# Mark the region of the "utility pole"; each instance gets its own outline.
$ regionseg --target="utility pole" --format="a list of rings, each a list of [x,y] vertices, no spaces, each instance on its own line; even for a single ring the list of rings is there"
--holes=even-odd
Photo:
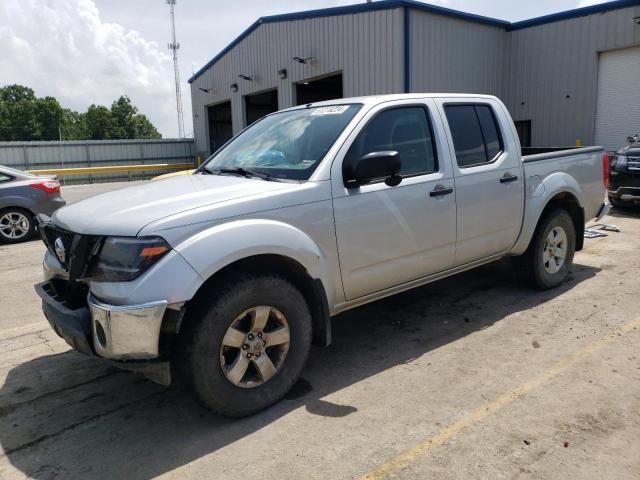
[[[168,44],[168,48],[172,51],[174,69],[176,96],[176,101],[178,120],[178,130],[180,139],[184,137],[184,122],[182,104],[180,80],[178,60],[178,50],[180,46],[176,39],[175,22],[174,7],[176,3],[176,0],[166,0],[166,2],[170,7],[171,30],[172,36],[172,41]]]

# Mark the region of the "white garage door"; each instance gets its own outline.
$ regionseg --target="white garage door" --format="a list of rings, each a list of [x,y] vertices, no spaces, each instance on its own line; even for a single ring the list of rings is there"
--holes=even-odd
[[[625,145],[627,136],[633,134],[640,133],[640,48],[630,48],[600,53],[596,117],[595,138],[596,145],[604,146],[606,150],[616,150]]]

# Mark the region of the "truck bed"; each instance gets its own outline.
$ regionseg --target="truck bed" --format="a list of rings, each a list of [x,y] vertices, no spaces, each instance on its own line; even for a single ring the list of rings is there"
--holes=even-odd
[[[595,153],[603,150],[603,148],[598,146],[578,147],[568,146],[570,147],[521,147],[521,153],[523,162],[532,162],[562,157],[566,157],[590,153]]]
[[[590,219],[596,216],[602,204],[603,198],[602,158],[605,153],[603,147],[593,146],[587,147],[553,148],[522,148],[523,153],[531,153],[522,157],[528,189],[536,189],[538,182],[545,182],[545,188],[551,188],[553,181],[560,181],[566,184],[569,192],[573,192],[584,209],[585,219]],[[550,182],[546,180],[551,178],[556,179]]]

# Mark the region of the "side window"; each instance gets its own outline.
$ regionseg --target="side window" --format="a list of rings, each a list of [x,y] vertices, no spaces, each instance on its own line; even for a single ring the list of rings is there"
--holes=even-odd
[[[416,106],[401,107],[385,110],[374,117],[358,136],[350,148],[344,160],[345,165],[353,166],[363,156],[373,152],[384,151],[398,151],[402,163],[401,176],[410,176],[436,172],[438,168],[435,147],[431,125],[425,108]]]
[[[455,148],[458,165],[463,168],[492,162],[503,149],[502,137],[491,107],[487,105],[447,105],[445,111]]]
[[[0,183],[6,182],[12,180],[12,177],[9,176],[2,173],[0,173]]]

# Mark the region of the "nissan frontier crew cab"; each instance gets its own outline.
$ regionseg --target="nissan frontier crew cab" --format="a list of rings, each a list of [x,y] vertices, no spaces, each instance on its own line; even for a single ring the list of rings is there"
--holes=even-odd
[[[48,248],[44,261],[45,282],[36,285],[46,316],[54,330],[75,349],[142,372],[161,383],[179,382],[189,387],[209,409],[230,416],[250,415],[280,400],[301,374],[312,343],[326,345],[331,341],[331,317],[345,310],[512,255],[518,270],[530,285],[541,290],[555,287],[566,279],[576,250],[582,249],[584,223],[606,212],[604,181],[610,171],[602,148],[544,149],[523,158],[516,130],[505,106],[493,96],[446,94],[405,94],[354,98],[310,104],[273,113],[254,123],[217,151],[194,174],[174,177],[93,197],[58,210],[51,218],[40,217],[39,230]]]

